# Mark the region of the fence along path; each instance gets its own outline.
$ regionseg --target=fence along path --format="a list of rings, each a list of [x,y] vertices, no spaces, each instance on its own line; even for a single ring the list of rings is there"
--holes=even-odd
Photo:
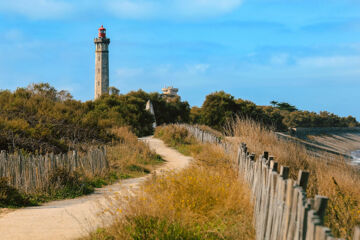
[[[9,154],[5,151],[1,151],[0,156],[0,178],[6,178],[10,186],[12,186],[26,193],[29,193],[45,187],[48,182],[51,173],[57,169],[64,169],[74,173],[75,170],[84,172],[92,176],[101,175],[110,167],[106,158],[106,151],[104,147],[90,149],[86,154],[79,155],[77,151],[72,151],[65,154],[60,154],[56,155],[52,153],[44,155],[29,155],[25,156],[19,152],[13,154]]]
[[[298,179],[295,181],[288,178],[290,168],[281,166],[266,152],[255,161],[255,155],[249,153],[245,144],[241,144],[238,148],[237,161],[239,176],[243,176],[246,182],[250,185],[254,202],[255,227],[257,240],[331,240],[335,239],[331,233],[330,229],[324,226],[324,220],[328,198],[323,196],[315,196],[315,199],[306,198],[306,189],[309,176],[309,173],[305,171],[299,171]],[[211,143],[221,145],[228,153],[232,145],[219,138],[194,126],[186,125],[179,125],[185,128],[199,141],[203,143]],[[353,238],[353,240],[360,240],[360,228],[356,227]]]

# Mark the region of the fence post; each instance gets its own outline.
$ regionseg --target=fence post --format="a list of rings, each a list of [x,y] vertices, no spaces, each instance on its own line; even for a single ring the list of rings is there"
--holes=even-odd
[[[307,188],[307,185],[309,177],[309,172],[300,170],[298,175],[297,184],[303,188],[304,190],[305,192]]]
[[[287,167],[281,166],[280,169],[280,175],[284,180],[288,179],[289,173],[289,167]]]
[[[323,225],[324,223],[324,219],[328,202],[329,199],[327,197],[316,195],[315,198],[314,206],[314,210],[315,210],[317,215],[318,215],[320,220],[320,224]]]
[[[265,151],[263,154],[263,159],[264,157],[267,161],[269,157],[269,153]]]
[[[315,199],[306,199],[306,191],[309,179],[309,172],[300,170],[296,182],[289,178],[289,167],[280,166],[275,162],[273,157],[269,156],[269,152],[265,152],[259,157],[259,161],[254,162],[254,155],[249,153],[246,144],[242,143],[238,148],[237,156],[238,172],[243,171],[243,177],[251,187],[252,197],[255,201],[254,211],[256,230],[256,238],[260,240],[264,239],[299,240],[333,240],[330,229],[323,226],[328,198],[316,195]],[[196,136],[198,140],[220,144],[225,150],[229,147],[226,141],[222,141],[214,135],[205,131],[201,131],[201,135],[198,134],[199,128],[185,125],[186,128],[191,129],[191,133]],[[353,240],[360,240],[360,227],[356,227],[354,233]]]

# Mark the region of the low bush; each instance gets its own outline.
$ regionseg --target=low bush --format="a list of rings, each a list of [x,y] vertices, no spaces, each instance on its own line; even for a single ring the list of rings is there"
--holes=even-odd
[[[59,169],[56,170],[50,175],[49,180],[49,185],[47,191],[51,199],[55,199],[74,198],[82,195],[86,195],[91,193],[95,190],[92,184],[91,185],[91,180],[86,178],[86,177],[78,172],[71,172],[65,169]]]
[[[142,141],[139,141],[136,135],[134,135],[128,127],[121,127],[112,129],[112,134],[114,134],[119,140],[112,143],[107,149],[107,154],[111,169],[119,174],[123,176],[125,175],[129,177],[137,177],[143,175],[152,171],[155,165],[161,164],[164,162],[159,155],[152,151],[146,143]]]
[[[28,198],[21,194],[18,190],[13,187],[9,186],[8,183],[7,179],[3,178],[0,178],[0,208],[5,207],[14,207],[29,206],[34,205]]]
[[[177,125],[168,125],[164,126],[160,126],[155,129],[154,137],[156,137],[162,139],[168,146],[176,148],[179,152],[183,154],[188,156],[195,152],[200,152],[202,147],[202,145],[198,143],[194,137],[189,134],[188,130],[184,128]]]

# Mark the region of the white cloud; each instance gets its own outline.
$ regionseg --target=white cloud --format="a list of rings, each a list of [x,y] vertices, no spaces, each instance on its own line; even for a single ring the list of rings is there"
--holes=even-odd
[[[143,74],[144,72],[145,71],[141,68],[120,68],[116,70],[116,75],[118,78],[127,79],[131,78],[136,77]]]
[[[323,67],[328,68],[346,68],[360,65],[360,56],[332,56],[328,57],[313,57],[301,58],[297,59],[297,64],[301,66],[308,67],[315,67],[319,68]]]
[[[209,16],[219,15],[230,12],[240,6],[242,2],[242,0],[176,0],[178,1],[174,1],[177,8],[183,15],[191,17],[196,15]]]
[[[217,16],[230,12],[240,6],[243,0],[109,0],[105,1],[85,0],[78,0],[74,1],[66,0],[0,0],[0,12],[7,14],[17,14],[25,16],[31,19],[55,19],[81,13],[85,11],[98,12],[106,11],[111,14],[117,17],[127,19],[148,19],[152,18],[157,19],[194,19]]]
[[[4,38],[5,40],[14,41],[19,41],[23,39],[23,34],[20,30],[16,29],[11,29],[7,30],[4,34]]]
[[[120,18],[132,18],[137,19],[156,18],[160,19],[169,18],[196,18],[210,17],[224,14],[232,11],[242,4],[242,0],[111,0],[106,5],[108,10]]]
[[[108,2],[107,7],[108,10],[117,16],[121,17],[122,18],[144,18],[151,17],[155,14],[156,10],[160,7],[155,3],[150,1],[137,1],[125,0],[121,0],[119,1],[112,1]]]
[[[123,67],[116,70],[116,74],[111,79],[111,84],[120,89],[122,93],[141,88],[147,91],[160,91],[160,88],[164,86],[172,86],[181,88],[187,86],[202,86],[205,84],[209,84],[207,71],[209,70],[210,64],[198,63],[193,64],[182,64],[178,65],[170,64],[162,64],[149,66],[145,66],[140,68]]]
[[[66,15],[71,12],[73,8],[71,4],[63,1],[49,0],[1,0],[0,3],[0,12],[5,13],[14,13],[25,16],[32,19],[52,19],[62,17]]]
[[[278,54],[271,57],[270,62],[271,64],[278,65],[283,65],[287,63],[288,63],[289,59],[289,54],[284,53],[282,54]]]
[[[200,74],[204,73],[209,69],[210,65],[208,64],[195,64],[191,65],[189,65],[188,64],[187,69],[190,74]]]

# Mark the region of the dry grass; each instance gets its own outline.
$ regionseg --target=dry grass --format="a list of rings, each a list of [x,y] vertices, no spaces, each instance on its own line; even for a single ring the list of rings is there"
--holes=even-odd
[[[151,151],[148,145],[141,141],[138,141],[137,135],[134,135],[128,127],[120,127],[112,130],[112,133],[119,139],[113,142],[110,147],[107,148],[107,154],[111,169],[116,172],[122,174],[122,177],[128,178],[129,177],[137,177],[149,173],[153,170],[154,166],[163,163],[163,159],[153,151]]]
[[[197,127],[202,130],[210,133],[214,135],[219,138],[223,138],[223,134],[220,132],[208,126],[204,125],[194,125]]]
[[[255,238],[253,226],[253,207],[250,202],[250,192],[247,186],[238,180],[236,174],[229,165],[230,160],[221,149],[211,145],[204,145],[184,143],[191,138],[185,133],[181,132],[182,136],[177,142],[169,141],[176,147],[180,146],[194,156],[195,160],[191,166],[181,171],[174,171],[154,176],[145,183],[139,195],[127,200],[128,206],[123,210],[124,202],[120,200],[114,204],[111,210],[112,214],[116,216],[116,222],[111,226],[92,234],[88,239],[175,239],[243,239],[250,240]],[[176,126],[171,126],[176,129],[162,129],[167,133],[171,135],[176,133],[178,129]]]
[[[9,186],[6,179],[0,177],[0,207],[18,207],[30,205],[37,205],[48,201],[69,198],[73,198],[93,192],[95,187],[102,187],[103,185],[110,184],[120,179],[141,176],[150,173],[154,166],[163,163],[162,159],[155,152],[151,151],[145,143],[138,141],[137,136],[132,133],[127,127],[122,127],[111,130],[117,138],[107,147],[107,155],[110,165],[110,171],[104,171],[100,174],[93,174],[92,169],[85,169],[73,171],[61,168],[57,168],[50,172],[49,176],[43,182],[41,188],[35,189],[33,192],[25,193],[19,189]]]
[[[275,156],[275,160],[281,165],[290,167],[291,171],[291,177],[295,179],[299,170],[304,169],[310,171],[310,177],[308,185],[307,194],[311,197],[317,194],[326,196],[330,198],[325,224],[330,227],[335,235],[342,238],[351,239],[354,227],[360,224],[360,178],[359,171],[345,162],[344,159],[334,159],[332,155],[331,163],[325,162],[323,158],[316,157],[308,155],[305,148],[301,145],[278,139],[274,132],[253,121],[237,119],[231,125],[229,133],[235,136],[234,141],[246,143],[250,151],[258,155],[266,151]]]

